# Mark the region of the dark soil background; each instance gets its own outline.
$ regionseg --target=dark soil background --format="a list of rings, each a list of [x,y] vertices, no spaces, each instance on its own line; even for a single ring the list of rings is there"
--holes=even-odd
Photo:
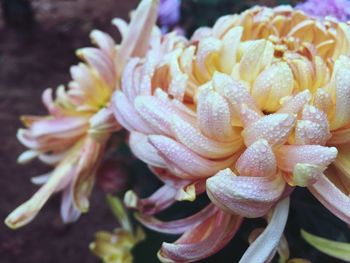
[[[93,239],[94,233],[99,230],[112,230],[117,224],[105,202],[105,192],[96,186],[92,196],[90,212],[82,216],[77,223],[70,225],[62,224],[59,214],[59,195],[52,198],[32,223],[16,231],[9,230],[2,222],[13,209],[26,200],[37,190],[37,186],[30,183],[30,177],[47,172],[50,168],[35,162],[24,166],[16,164],[16,158],[24,149],[16,139],[16,130],[22,126],[18,116],[25,114],[46,114],[41,102],[42,91],[48,87],[55,87],[69,80],[69,66],[78,62],[74,54],[77,48],[91,45],[88,35],[91,30],[96,28],[111,33],[117,41],[120,36],[110,22],[113,17],[128,18],[128,14],[137,4],[138,0],[35,0],[31,1],[35,17],[28,15],[28,10],[23,4],[27,0],[0,0],[10,17],[0,12],[0,179],[0,263],[91,263],[100,261],[89,252],[88,245]],[[301,227],[312,233],[339,240],[350,240],[347,227],[324,209],[304,190],[299,190],[294,193],[286,235],[290,243],[292,255],[298,257],[306,257],[316,262],[341,262],[325,256],[310,247],[300,237],[299,232]],[[244,3],[255,1],[213,0],[203,0],[200,9],[195,1],[184,1],[184,15],[181,24],[190,32],[197,26],[214,21],[216,17],[231,10],[238,11],[248,6]],[[265,225],[262,220],[247,220],[233,241],[218,254],[202,262],[211,263],[237,262],[248,245],[247,237],[253,228]],[[157,263],[156,252],[163,240],[172,241],[174,237],[164,236],[147,231],[148,241],[144,242],[135,249],[135,263]],[[140,184],[157,186],[155,179],[146,172],[146,165],[133,161],[134,180]],[[206,201],[204,196],[194,207],[190,204],[180,204],[165,215],[166,219],[183,216],[192,209],[198,210],[198,205],[203,206]],[[216,10],[211,7],[220,1],[226,3]],[[258,2],[274,5],[276,1],[268,0]],[[231,7],[236,2],[235,9],[227,9],[226,5],[230,2]],[[146,189],[145,196],[154,190]],[[279,1],[279,3],[292,3],[292,1]]]

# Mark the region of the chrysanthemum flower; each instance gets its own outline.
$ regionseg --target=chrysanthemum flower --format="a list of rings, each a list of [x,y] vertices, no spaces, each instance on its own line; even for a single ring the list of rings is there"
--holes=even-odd
[[[167,32],[170,28],[174,26],[179,22],[180,18],[180,12],[181,0],[160,0],[158,15],[161,26],[161,28],[163,32]]]
[[[43,94],[43,101],[50,115],[42,117],[38,116],[24,116],[22,119],[27,128],[18,130],[18,138],[29,150],[23,153],[19,158],[19,162],[23,163],[37,157],[43,162],[54,166],[53,171],[45,175],[33,179],[34,183],[44,184],[29,200],[20,206],[9,215],[5,222],[10,228],[17,228],[31,221],[53,193],[63,191],[61,213],[63,220],[67,222],[76,220],[81,212],[87,211],[89,205],[88,199],[95,180],[95,175],[111,132],[118,130],[122,127],[116,122],[110,109],[110,101],[112,93],[120,87],[120,75],[129,57],[142,57],[145,53],[149,46],[149,40],[157,14],[157,0],[143,0],[135,12],[129,25],[119,19],[114,20],[114,24],[118,27],[124,40],[117,46],[112,38],[106,34],[96,30],[91,33],[91,38],[98,48],[84,48],[77,51],[77,55],[85,61],[71,68],[72,81],[68,85],[67,89],[63,86],[58,87],[54,100],[51,89],[47,89]]]
[[[130,131],[130,147],[136,156],[150,165],[155,173],[165,184],[149,198],[139,199],[134,192],[128,192],[125,198],[126,203],[140,211],[139,220],[152,229],[174,234],[185,233],[174,244],[164,243],[158,257],[164,262],[190,262],[202,259],[216,252],[233,237],[244,217],[250,218],[266,216],[270,210],[269,224],[244,254],[241,262],[268,262],[275,253],[287,220],[289,201],[288,196],[296,186],[307,187],[320,202],[346,223],[350,223],[349,175],[350,170],[350,28],[348,24],[331,20],[319,21],[287,6],[272,8],[254,7],[239,15],[230,15],[220,18],[212,28],[199,28],[189,41],[171,33],[159,38],[159,47],[146,55],[145,60],[131,59],[123,72],[121,90],[114,93],[112,109],[119,123]],[[196,195],[206,191],[213,204],[191,217],[173,222],[162,222],[151,216],[168,207],[177,200],[194,200]]]

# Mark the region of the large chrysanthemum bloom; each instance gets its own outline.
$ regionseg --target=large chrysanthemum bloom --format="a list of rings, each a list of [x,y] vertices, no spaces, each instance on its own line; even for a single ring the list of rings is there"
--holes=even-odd
[[[164,243],[159,253],[162,262],[190,262],[202,259],[216,252],[233,237],[243,218],[261,217],[272,211],[267,227],[244,254],[241,262],[265,262],[272,258],[279,242],[287,219],[289,203],[288,196],[296,186],[307,187],[319,201],[346,223],[350,224],[349,176],[350,172],[350,28],[348,24],[331,20],[319,21],[287,6],[273,8],[258,7],[248,10],[240,15],[230,15],[220,18],[212,28],[199,28],[189,42],[171,33],[160,38],[158,50],[148,53],[145,60],[134,59],[129,62],[122,77],[122,88],[113,95],[113,111],[120,124],[130,131],[130,147],[136,156],[147,163],[165,185],[148,198],[140,199],[131,190],[125,197],[126,204],[141,211],[137,218],[150,228],[169,233],[184,233],[182,237],[173,244]],[[151,216],[168,207],[177,200],[194,200],[196,195],[206,191],[213,204],[189,218],[170,222],[162,222]]]
[[[63,86],[58,87],[54,100],[51,89],[47,89],[43,94],[43,101],[48,111],[49,115],[43,117],[37,116],[24,116],[23,121],[27,128],[18,130],[18,138],[29,150],[23,153],[19,158],[19,162],[23,163],[37,157],[46,164],[53,165],[54,169],[46,175],[34,178],[33,182],[44,185],[29,200],[20,206],[9,215],[5,222],[10,228],[17,228],[31,221],[53,193],[63,191],[61,214],[64,221],[68,222],[76,220],[81,212],[87,211],[89,204],[88,199],[95,180],[95,174],[105,149],[107,140],[112,132],[119,130],[121,126],[117,123],[110,109],[110,100],[113,92],[120,87],[120,75],[129,57],[142,57],[149,47],[149,41],[157,15],[157,0],[143,0],[135,12],[129,25],[118,18],[113,21],[120,30],[123,39],[120,45],[116,45],[113,39],[106,34],[96,30],[91,33],[91,38],[98,48],[85,48],[78,50],[77,54],[85,61],[71,68],[72,81],[68,85],[67,89]]]

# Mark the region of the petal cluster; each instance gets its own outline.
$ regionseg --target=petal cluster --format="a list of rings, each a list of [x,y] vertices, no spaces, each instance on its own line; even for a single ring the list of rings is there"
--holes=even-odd
[[[179,227],[184,234],[175,244],[163,244],[158,257],[164,262],[190,262],[199,260],[217,251],[234,233],[238,218],[266,216],[269,211],[276,211],[275,226],[269,225],[242,258],[242,262],[252,256],[253,251],[258,251],[259,258],[256,262],[265,262],[272,258],[282,234],[288,211],[288,196],[296,186],[307,187],[324,205],[345,222],[350,223],[348,178],[349,172],[350,110],[350,28],[348,24],[331,20],[320,21],[288,6],[272,8],[255,7],[237,15],[228,15],[219,19],[212,28],[199,28],[189,41],[173,33],[160,36],[156,42],[157,48],[147,53],[144,60],[133,59],[128,62],[122,76],[121,90],[115,93],[112,100],[112,110],[119,123],[130,132],[129,144],[134,154],[148,164],[164,185],[149,198],[141,199],[133,192],[128,192],[124,200],[129,206],[141,212],[140,221],[154,229],[161,230],[162,223],[152,216],[168,207],[176,201],[194,200],[197,194],[205,192],[220,211],[200,221],[185,218],[186,227],[181,223]],[[168,232],[172,233],[179,222],[175,222]],[[207,242],[212,242],[211,250],[207,246]],[[270,243],[261,248],[261,242]]]
[[[49,114],[45,116],[23,116],[22,120],[26,128],[19,130],[17,136],[21,143],[29,149],[18,157],[19,163],[25,163],[37,157],[44,163],[54,166],[54,170],[43,176],[33,178],[34,183],[42,184],[40,189],[26,202],[13,211],[4,221],[10,228],[17,228],[26,224],[32,220],[54,192],[63,192],[61,211],[63,221],[68,222],[75,221],[79,216],[81,212],[87,212],[89,205],[88,199],[95,181],[95,175],[101,160],[111,133],[120,130],[121,126],[115,118],[111,109],[110,101],[113,93],[121,87],[121,73],[130,57],[143,57],[149,48],[152,36],[152,32],[157,14],[157,0],[144,0],[140,4],[129,24],[119,18],[113,21],[120,31],[124,39],[118,46],[109,35],[97,30],[92,31],[91,36],[92,41],[97,47],[81,48],[76,53],[84,62],[70,68],[72,80],[68,83],[67,87],[59,86],[56,91],[54,97],[52,89],[45,90],[42,97],[43,102]]]

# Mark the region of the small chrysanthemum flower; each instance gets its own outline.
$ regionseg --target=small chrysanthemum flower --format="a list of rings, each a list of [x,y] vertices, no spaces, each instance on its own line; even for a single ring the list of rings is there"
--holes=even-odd
[[[47,116],[24,116],[22,119],[27,128],[18,130],[18,138],[29,150],[23,153],[19,158],[19,162],[23,163],[37,157],[46,164],[53,165],[54,169],[46,175],[34,178],[33,182],[44,185],[30,199],[15,210],[6,218],[6,224],[13,229],[24,225],[32,220],[53,193],[63,191],[61,211],[62,218],[66,223],[77,219],[81,212],[86,212],[89,206],[88,199],[95,180],[95,174],[103,154],[108,139],[111,133],[122,128],[116,121],[110,108],[110,100],[113,92],[120,87],[120,75],[129,57],[142,57],[145,53],[149,46],[149,40],[157,14],[157,0],[143,0],[137,9],[129,25],[117,18],[113,21],[122,34],[123,40],[120,45],[116,45],[113,39],[105,33],[95,30],[91,34],[92,41],[97,44],[97,48],[84,48],[77,51],[77,55],[85,61],[71,68],[72,81],[68,85],[67,89],[63,86],[58,87],[54,100],[52,94],[52,89],[47,89],[43,94],[43,101],[49,113]]]
[[[269,225],[255,240],[243,256],[240,262],[264,262],[272,259],[280,240],[287,220],[289,204],[289,195],[295,187],[307,187],[320,202],[346,223],[350,224],[349,174],[350,170],[350,28],[348,24],[331,20],[318,20],[288,6],[272,8],[254,7],[239,15],[230,15],[220,18],[212,28],[199,28],[189,41],[172,33],[160,37],[158,43],[159,48],[147,53],[144,60],[131,59],[123,72],[121,90],[116,92],[113,97],[112,109],[119,123],[130,131],[129,144],[134,154],[149,165],[153,171],[165,184],[149,198],[140,199],[131,191],[125,195],[126,204],[140,211],[139,220],[152,229],[173,234],[185,233],[173,244],[163,243],[158,257],[164,262],[192,262],[205,258],[222,248],[234,235],[244,217],[250,218],[266,216],[270,212]],[[151,216],[168,207],[177,200],[194,200],[196,195],[206,191],[212,202],[207,208],[188,218],[169,222],[162,222]]]
[[[130,221],[126,211],[119,199],[111,196],[107,196],[107,199],[110,206],[120,225],[120,228],[116,228],[112,233],[104,231],[100,231],[96,233],[94,242],[90,243],[90,250],[97,256],[102,259],[104,263],[133,263],[133,256],[131,251],[135,245],[145,239],[145,234],[140,226],[135,230]]]
[[[181,0],[160,0],[160,2],[158,14],[159,22],[160,22],[162,31],[165,32],[169,31],[169,29],[175,26],[179,22],[180,18],[180,12]]]
[[[325,17],[330,16],[342,21],[347,22],[350,18],[350,1],[346,0],[308,0],[303,3],[300,3],[296,5],[296,9],[298,9],[302,10],[310,15],[323,19]]]

